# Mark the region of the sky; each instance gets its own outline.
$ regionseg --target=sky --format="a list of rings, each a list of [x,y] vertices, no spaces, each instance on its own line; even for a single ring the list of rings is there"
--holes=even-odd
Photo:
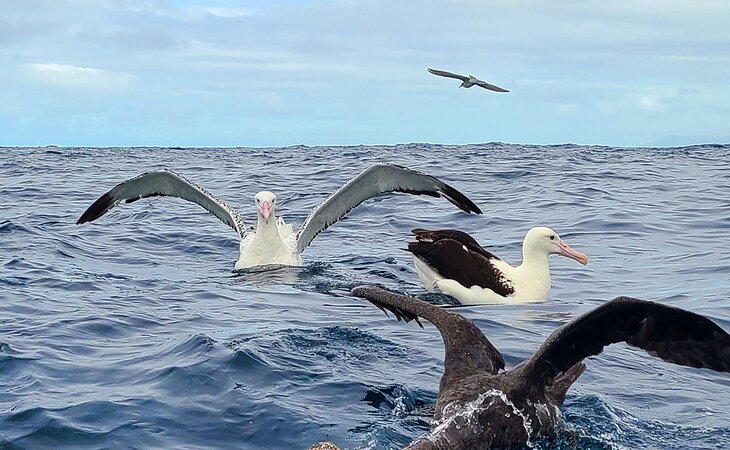
[[[0,23],[0,145],[127,146],[260,146],[389,144],[419,142],[455,144],[493,142],[549,144],[568,143],[628,146],[730,143],[730,3],[724,0],[259,0],[1,0]],[[429,75],[427,67],[473,75],[512,91],[503,95],[479,88],[459,89],[459,81]]]

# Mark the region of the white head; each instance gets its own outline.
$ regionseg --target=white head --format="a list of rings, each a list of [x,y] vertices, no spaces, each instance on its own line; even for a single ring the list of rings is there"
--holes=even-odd
[[[526,235],[523,242],[523,252],[526,256],[529,254],[542,254],[546,255],[557,254],[575,260],[584,265],[588,264],[588,257],[583,253],[575,250],[562,240],[554,230],[546,227],[536,227],[530,229]]]
[[[254,196],[257,209],[260,221],[262,218],[268,224],[270,217],[275,217],[276,199],[277,199],[276,195],[269,191],[261,191]]]

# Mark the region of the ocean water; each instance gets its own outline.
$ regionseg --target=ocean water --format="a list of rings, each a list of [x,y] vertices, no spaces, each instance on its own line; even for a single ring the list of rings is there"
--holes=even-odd
[[[160,448],[303,449],[320,440],[331,440],[348,449],[397,449],[426,432],[442,368],[443,346],[435,327],[400,323],[347,292],[354,285],[370,283],[424,295],[404,246],[413,227],[457,228],[470,233],[509,262],[519,263],[521,238],[531,226],[547,225],[592,259],[586,268],[566,258],[552,258],[553,289],[550,300],[540,304],[467,307],[458,310],[478,324],[512,366],[530,354],[554,329],[572,317],[621,294],[680,306],[708,316],[730,330],[730,145],[661,149],[488,144],[463,146],[412,144],[396,146],[181,149],[5,148],[0,153],[0,447],[9,449]],[[589,368],[570,392],[564,408],[565,430],[558,442],[536,442],[538,448],[633,448],[730,449],[730,375],[671,365],[625,345],[616,345],[587,361]],[[118,207],[95,223],[75,226],[76,219],[92,201],[118,182],[156,168],[172,167],[238,208],[251,221],[254,217],[253,194],[266,188],[279,194],[279,214],[298,226],[313,206],[375,161],[396,163],[435,174],[470,196],[485,211],[483,216],[466,215],[442,199],[393,194],[368,201],[320,236],[304,254],[304,267],[235,273],[237,235],[199,207],[177,199],[148,199]]]

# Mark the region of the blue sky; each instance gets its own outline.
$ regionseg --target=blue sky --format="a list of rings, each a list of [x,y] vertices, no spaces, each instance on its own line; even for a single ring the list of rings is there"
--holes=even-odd
[[[3,2],[0,15],[0,145],[169,146],[271,146],[301,144],[388,144],[409,142],[464,143],[499,141],[515,143],[573,143],[615,145],[673,145],[730,140],[730,2],[723,0],[550,0],[413,0],[292,0],[286,1],[180,0],[15,0]],[[458,89],[458,81],[435,77],[425,72],[428,66],[473,75],[513,91],[501,95],[477,88]]]

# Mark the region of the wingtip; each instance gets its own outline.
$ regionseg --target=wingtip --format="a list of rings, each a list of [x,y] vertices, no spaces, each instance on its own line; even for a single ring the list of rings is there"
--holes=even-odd
[[[409,310],[400,307],[388,300],[388,297],[395,296],[407,296],[406,294],[402,294],[385,289],[372,285],[361,285],[351,289],[351,294],[357,297],[364,298],[380,309],[387,315],[390,311],[396,319],[407,323],[414,321],[418,324],[420,328],[424,328],[423,324],[420,322],[418,314]]]
[[[97,218],[99,217],[99,216],[94,208],[93,209],[94,205],[93,205],[87,209],[78,219],[76,222],[76,225],[81,225],[85,223],[91,222]]]
[[[76,223],[78,225],[94,221],[106,213],[110,208],[114,201],[112,197],[109,193],[105,193],[94,202],[93,204],[89,206],[79,218]]]
[[[480,208],[471,200],[467,196],[456,189],[447,184],[444,184],[442,194],[451,202],[456,206],[462,210],[468,213],[483,214]]]
[[[350,293],[354,296],[359,297],[365,297],[366,290],[367,291],[377,287],[370,285],[360,285],[351,289]]]
[[[497,86],[492,85],[492,87],[488,89],[494,92],[501,93],[508,93],[511,91],[504,88]]]
[[[98,218],[99,216],[97,215],[95,216],[91,214],[87,211],[79,217],[77,221],[76,220],[76,225],[83,225],[83,224],[92,222]]]
[[[418,256],[418,252],[420,247],[421,244],[422,246],[422,241],[416,240],[418,241],[411,241],[407,243],[408,246],[407,251],[413,255],[414,256]]]

